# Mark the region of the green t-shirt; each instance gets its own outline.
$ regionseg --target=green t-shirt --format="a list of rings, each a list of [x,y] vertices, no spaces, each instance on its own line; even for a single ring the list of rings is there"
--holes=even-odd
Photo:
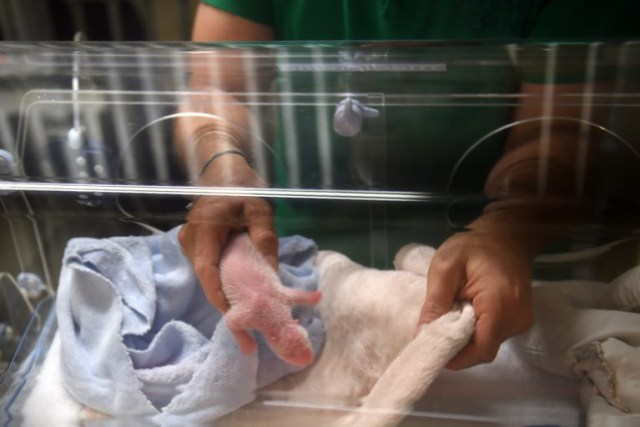
[[[600,39],[605,38],[638,36],[639,32],[640,3],[636,0],[504,0],[481,1],[472,0],[202,0],[208,4],[256,22],[274,27],[277,40],[359,40],[424,39],[553,38],[559,39],[576,38]]]
[[[202,0],[207,4],[274,28],[277,39],[282,41],[466,39],[547,39],[629,37],[640,34],[637,17],[640,12],[640,0],[602,2],[587,0],[282,0]],[[306,188],[414,190],[444,194],[454,165],[476,141],[509,121],[510,109],[504,106],[424,105],[406,105],[381,102],[380,118],[366,122],[360,134],[352,138],[339,137],[330,129],[333,106],[320,106],[324,101],[320,95],[317,105],[289,107],[285,100],[279,108],[281,134],[275,143],[280,163],[296,164],[300,177],[292,182],[286,173],[279,173],[277,186]],[[446,203],[410,204],[300,200],[278,201],[276,221],[279,233],[284,235],[298,233],[314,238],[321,247],[339,250],[364,263],[385,268],[400,245],[410,242],[422,242],[438,245],[450,232]],[[499,46],[494,50],[471,45],[456,45],[455,55],[468,61],[449,61],[447,45],[434,46],[419,52],[439,63],[446,62],[447,72],[324,73],[321,92],[371,94],[371,102],[388,94],[502,94],[514,92],[520,78],[512,68],[506,51]],[[484,142],[462,166],[462,179],[454,191],[480,193],[486,174],[501,152],[505,131]],[[317,92],[318,73],[311,72],[281,72],[275,81],[274,92]],[[329,43],[315,43],[316,65],[337,52]],[[322,163],[321,139],[328,134],[331,154],[328,162]],[[505,65],[470,67],[468,63],[488,63],[490,59]],[[286,144],[296,146],[294,159]]]

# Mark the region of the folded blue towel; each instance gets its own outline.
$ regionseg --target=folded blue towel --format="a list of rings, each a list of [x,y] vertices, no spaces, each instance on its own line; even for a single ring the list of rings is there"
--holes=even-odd
[[[259,350],[248,357],[241,353],[234,338],[221,320],[222,315],[208,303],[189,262],[182,253],[177,240],[178,227],[166,233],[142,237],[117,237],[106,239],[76,238],[69,241],[65,252],[57,299],[57,314],[62,346],[62,373],[65,386],[78,401],[101,412],[118,417],[147,416],[169,421],[177,415],[182,422],[204,422],[213,420],[253,400],[256,389],[302,368],[287,365],[273,353],[262,337],[258,336]],[[317,250],[314,242],[299,236],[280,238],[279,249],[280,264],[279,277],[285,286],[312,291],[317,289],[318,278],[314,263]],[[307,330],[314,352],[317,356],[324,339],[324,328],[314,308],[299,306],[294,309],[294,315]]]

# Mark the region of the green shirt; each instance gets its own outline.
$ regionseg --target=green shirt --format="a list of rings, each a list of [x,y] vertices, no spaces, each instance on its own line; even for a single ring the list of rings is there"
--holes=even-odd
[[[424,39],[553,38],[559,39],[578,38],[600,39],[604,38],[636,36],[640,34],[640,2],[635,0],[399,0],[202,0],[205,3],[256,22],[274,27],[277,40],[359,40]]]
[[[640,1],[634,0],[504,0],[202,0],[207,4],[274,28],[277,39],[285,41],[459,39],[555,39],[630,37],[640,35]],[[284,101],[280,107],[280,129],[288,129],[276,141],[276,154],[282,163],[294,162],[302,172],[299,180],[292,183],[284,172],[275,181],[282,187],[324,188],[319,150],[321,134],[331,134],[331,189],[350,189],[416,190],[444,194],[454,165],[474,143],[510,121],[510,109],[503,106],[383,105],[379,119],[366,121],[361,134],[352,138],[340,138],[329,129],[333,108],[323,106],[320,98],[317,106],[296,106],[294,113]],[[291,201],[278,200],[276,221],[280,235],[299,233],[315,239],[322,248],[336,249],[368,265],[386,266],[400,245],[410,242],[423,242],[436,245],[451,232],[446,219],[450,213],[442,204],[411,205],[336,201],[332,202],[299,199]],[[446,63],[447,72],[324,73],[323,93],[370,93],[374,97],[389,94],[498,94],[513,93],[521,78],[536,79],[544,75],[544,63],[530,76],[519,76],[509,63],[508,54],[498,43],[496,50],[484,50],[472,43],[467,47],[458,44],[453,52],[465,61],[448,60],[449,48],[442,44],[423,50],[426,59]],[[488,140],[462,165],[457,192],[480,193],[487,173],[501,153],[505,131]],[[280,72],[273,92],[316,93],[317,72]],[[317,61],[323,61],[322,53],[335,54],[330,43],[316,43]],[[585,68],[580,63],[579,72],[571,69],[563,74],[579,80]],[[297,160],[287,157],[286,142],[297,147]],[[483,64],[490,58],[501,65],[472,67],[463,62]]]

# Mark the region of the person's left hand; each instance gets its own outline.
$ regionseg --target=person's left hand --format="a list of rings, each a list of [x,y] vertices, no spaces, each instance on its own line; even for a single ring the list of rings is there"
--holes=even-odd
[[[475,331],[469,343],[448,363],[447,368],[454,369],[462,369],[481,363],[487,363],[494,360],[501,344],[505,339],[524,332],[531,326],[533,318],[531,296],[531,256],[523,244],[506,233],[497,233],[486,230],[478,231],[473,230],[454,235],[442,244],[432,259],[428,273],[427,296],[419,317],[419,324],[429,322],[446,313],[452,309],[455,301],[470,301],[474,309],[476,320]]]

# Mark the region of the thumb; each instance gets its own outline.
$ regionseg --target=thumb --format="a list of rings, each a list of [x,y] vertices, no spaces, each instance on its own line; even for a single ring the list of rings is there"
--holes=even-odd
[[[252,202],[251,208],[246,208],[246,218],[248,231],[252,243],[265,258],[269,264],[274,270],[278,271],[278,238],[274,228],[272,208],[264,199],[259,199]]]
[[[418,324],[428,323],[451,311],[454,305],[458,291],[462,287],[464,278],[464,267],[456,263],[443,263],[434,258],[430,266],[427,277],[427,290],[425,302],[421,309]]]
[[[272,268],[276,271],[278,270],[278,239],[274,230],[270,229],[261,229],[258,227],[253,227],[248,230],[253,244],[264,257]]]
[[[254,229],[250,229],[249,232],[251,240],[254,245],[267,261],[270,266],[276,271],[278,270],[278,240],[274,230],[269,230],[262,232]]]

